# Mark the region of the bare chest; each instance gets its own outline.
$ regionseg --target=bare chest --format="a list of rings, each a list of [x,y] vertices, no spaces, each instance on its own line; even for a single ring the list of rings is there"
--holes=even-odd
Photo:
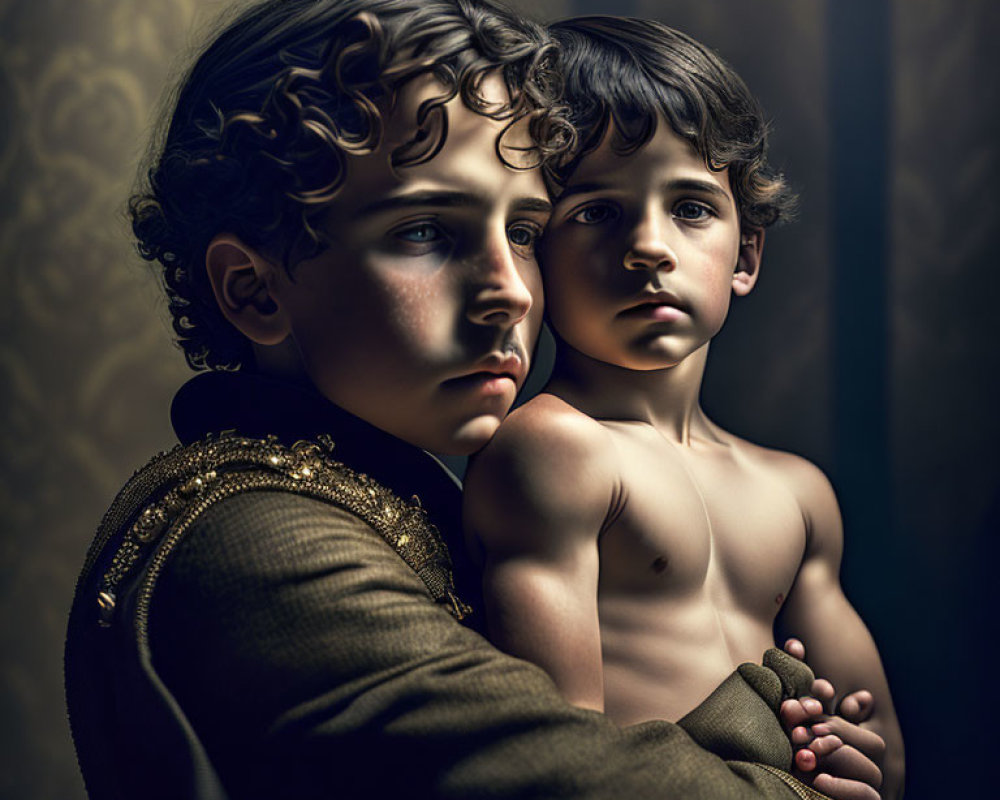
[[[653,436],[616,435],[620,482],[616,514],[600,538],[600,591],[606,600],[626,598],[683,602],[689,597],[706,595],[719,610],[733,609],[764,622],[773,620],[794,580],[805,547],[805,527],[797,501],[776,471],[726,445],[683,448]]]

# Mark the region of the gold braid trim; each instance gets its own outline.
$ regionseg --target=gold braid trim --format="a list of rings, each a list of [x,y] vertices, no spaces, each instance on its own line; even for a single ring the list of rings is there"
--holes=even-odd
[[[144,563],[149,563],[137,596],[136,625],[140,641],[146,638],[149,607],[157,578],[174,548],[205,509],[222,500],[247,491],[285,491],[322,500],[347,510],[371,526],[421,578],[436,601],[444,604],[457,619],[462,619],[472,610],[455,595],[451,561],[445,544],[416,497],[409,504],[366,475],[353,470],[332,458],[334,443],[326,436],[317,442],[301,441],[288,448],[273,437],[261,441],[225,434],[160,454],[135,474],[119,494],[102,521],[81,576],[81,587],[103,548],[119,529],[128,527],[102,579],[98,599],[100,624],[112,625],[119,585]]]
[[[803,783],[788,773],[784,771],[769,765],[760,763],[754,763],[754,766],[758,767],[774,775],[784,782],[797,796],[803,800],[831,800],[828,796],[821,793]]]

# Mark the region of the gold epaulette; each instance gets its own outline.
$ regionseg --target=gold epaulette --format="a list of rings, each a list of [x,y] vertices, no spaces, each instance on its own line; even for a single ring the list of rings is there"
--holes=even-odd
[[[428,519],[416,496],[408,503],[366,475],[356,472],[332,457],[334,443],[327,437],[319,437],[318,442],[300,441],[288,448],[273,437],[258,441],[226,433],[157,455],[127,482],[104,517],[88,555],[77,591],[84,585],[96,561],[116,532],[126,531],[101,580],[97,598],[100,624],[108,626],[114,620],[119,586],[138,569],[145,568],[137,594],[135,617],[139,639],[146,639],[149,604],[157,578],[174,547],[203,512],[221,500],[249,491],[285,491],[331,503],[357,516],[375,530],[421,578],[436,601],[444,604],[460,620],[471,611],[455,594],[450,556],[438,530]]]

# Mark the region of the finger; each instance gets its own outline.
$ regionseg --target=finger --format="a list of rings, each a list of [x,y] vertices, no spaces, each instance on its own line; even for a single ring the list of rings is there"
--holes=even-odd
[[[803,643],[796,638],[788,638],[784,644],[784,648],[785,652],[800,660],[805,661],[805,648]]]
[[[852,746],[877,763],[881,763],[885,750],[885,743],[881,736],[873,731],[862,728],[839,717],[831,717],[823,721],[810,726],[811,733],[816,737],[833,734],[839,736],[845,743]]]
[[[823,704],[826,713],[833,713],[834,710],[833,703],[836,693],[834,687],[830,681],[824,678],[820,678],[813,681],[811,688],[811,694]]]
[[[794,699],[784,700],[779,709],[779,715],[786,730],[791,731],[795,728],[811,721],[813,721],[811,715],[806,712],[799,700]]]
[[[861,782],[835,777],[826,773],[816,774],[812,785],[817,790],[835,800],[881,800],[878,792],[870,786]]]
[[[795,765],[801,772],[806,773],[811,772],[816,768],[817,762],[817,757],[814,752],[807,748],[796,750],[794,758]]]
[[[807,745],[812,742],[815,737],[806,726],[797,726],[790,731],[790,740],[792,744],[797,747],[801,747]]]
[[[859,690],[848,695],[842,699],[837,712],[850,722],[860,723],[868,720],[872,715],[874,708],[874,698],[869,690]]]
[[[799,700],[804,710],[812,716],[819,716],[824,714],[823,704],[817,699],[810,697],[801,697]]]
[[[790,699],[783,702],[780,708],[779,713],[785,729],[789,731],[800,725],[822,721],[822,705],[816,700],[812,698],[800,698],[798,699]]]
[[[809,749],[819,757],[825,757],[830,755],[843,746],[843,741],[838,737],[832,734],[818,737],[810,743]]]
[[[843,745],[827,755],[818,755],[818,769],[825,773],[841,778],[863,782],[877,789],[882,785],[882,774],[878,766],[863,754],[849,745]]]

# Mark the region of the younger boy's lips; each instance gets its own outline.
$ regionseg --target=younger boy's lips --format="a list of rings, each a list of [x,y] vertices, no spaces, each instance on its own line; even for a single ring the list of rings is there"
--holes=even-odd
[[[663,321],[671,321],[679,318],[687,313],[684,303],[674,293],[664,290],[654,292],[645,292],[634,299],[632,304],[619,313],[624,316],[646,318]]]
[[[622,312],[623,317],[646,319],[664,322],[677,320],[684,316],[685,312],[676,306],[664,303],[644,303],[629,308]]]

